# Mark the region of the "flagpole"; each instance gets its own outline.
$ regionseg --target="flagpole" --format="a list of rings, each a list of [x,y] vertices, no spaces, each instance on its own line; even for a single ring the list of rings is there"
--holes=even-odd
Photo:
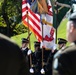
[[[43,44],[42,46],[42,69],[43,67]],[[43,42],[43,22],[42,24],[42,44]]]
[[[41,24],[42,22],[42,65],[41,74],[45,74],[45,71],[43,67],[44,65],[44,64],[43,58],[44,60],[43,56],[44,58],[44,54],[43,43],[43,29],[44,31],[43,26],[44,25],[42,21]],[[41,22],[43,18],[45,18],[43,13],[41,16]]]
[[[58,22],[57,23],[58,15],[57,17],[58,13],[58,9],[57,8],[58,6],[56,2],[58,1],[56,0],[55,1],[55,18],[56,22],[55,20],[56,30],[56,45],[57,43],[57,24]]]
[[[30,39],[30,35],[29,37],[30,33],[29,27],[30,29],[29,25],[29,21],[28,17],[29,19],[28,15],[28,11],[27,13],[27,17],[28,29],[28,33],[29,39],[28,37],[29,41],[29,49],[31,49]]]
[[[28,17],[29,14],[27,10],[27,17],[28,29],[28,33],[29,39],[28,37],[29,41],[29,50],[31,50],[30,38],[29,33],[30,35],[29,24],[29,15]],[[29,57],[30,55],[30,65],[31,69],[30,67],[30,71],[32,74],[31,70],[33,66],[32,63],[32,57],[30,53]]]

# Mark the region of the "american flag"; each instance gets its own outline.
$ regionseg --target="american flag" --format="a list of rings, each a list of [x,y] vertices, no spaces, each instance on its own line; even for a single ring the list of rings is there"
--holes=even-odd
[[[31,1],[29,0],[22,0],[22,22],[26,27],[30,27],[29,28],[35,35],[40,42],[42,40],[41,29],[40,19],[40,15],[35,13],[30,9],[31,7]]]
[[[39,14],[36,13],[36,10],[34,13],[31,9],[31,4],[32,4],[31,0],[22,0],[22,21],[23,23],[26,27],[30,27],[29,28],[35,35],[38,40],[38,41],[42,42],[42,38],[43,38],[43,45],[41,45],[47,48],[53,48],[53,47],[55,43],[54,30],[53,26],[49,26],[53,24],[53,13],[51,4],[50,0],[47,0],[48,9],[48,13],[47,14],[43,14],[39,15]],[[45,19],[45,22],[48,24],[44,24],[43,27],[43,31],[42,30],[42,28],[41,17],[43,15],[44,17],[42,19]],[[43,37],[42,35],[42,32],[44,32],[43,33]],[[35,1],[37,0],[33,0]]]

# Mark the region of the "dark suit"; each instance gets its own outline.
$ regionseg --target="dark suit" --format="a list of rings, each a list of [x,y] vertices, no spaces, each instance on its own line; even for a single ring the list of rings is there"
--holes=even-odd
[[[44,66],[43,67],[45,71],[45,74],[41,74],[41,72],[40,72],[42,68],[42,50],[40,49],[36,51],[35,52],[36,61],[35,59],[36,62],[35,67],[36,74],[34,75],[51,75],[51,70],[52,66],[49,65],[52,65],[49,61],[53,62],[52,61],[52,54],[51,50],[45,50],[44,48],[43,53],[44,54],[43,57]],[[51,56],[51,58],[48,62],[49,55]]]
[[[0,75],[29,75],[29,72],[26,60],[25,59],[21,50],[20,49],[15,43],[11,42],[9,38],[1,34],[0,35]]]
[[[27,53],[29,49],[28,47],[24,50],[22,50],[23,53],[26,58],[27,54]],[[21,49],[22,49],[22,48],[21,47]]]
[[[59,50],[54,50],[54,52],[52,52],[52,49],[48,57],[47,62],[47,63],[44,68],[45,68],[45,75],[52,75],[52,66],[53,58],[54,54]]]
[[[53,64],[53,75],[76,75],[76,44],[73,45],[64,49],[60,50],[55,54]]]

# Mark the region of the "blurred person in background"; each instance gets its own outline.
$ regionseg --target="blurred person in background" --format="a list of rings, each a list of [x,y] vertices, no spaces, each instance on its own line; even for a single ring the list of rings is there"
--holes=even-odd
[[[72,45],[66,48],[60,50],[54,55],[53,66],[53,75],[76,75],[76,13],[72,13],[69,18],[69,19],[67,23],[67,32],[66,30],[67,34],[66,37],[67,37],[67,41],[74,44],[72,44]]]
[[[2,34],[0,34],[0,75],[30,75],[27,63],[28,63],[23,54],[20,48],[6,36]]]

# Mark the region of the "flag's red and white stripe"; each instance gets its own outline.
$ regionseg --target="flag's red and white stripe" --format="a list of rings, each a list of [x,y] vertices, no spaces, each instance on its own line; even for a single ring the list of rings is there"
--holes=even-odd
[[[27,28],[28,26],[30,30],[34,33],[37,38],[38,36],[38,40],[41,41],[42,39],[41,30],[40,25],[41,27],[40,20],[40,15],[35,13],[32,11],[31,12],[30,5],[27,1],[28,0],[22,0],[22,21],[23,23]],[[27,15],[28,15],[28,16],[27,17]]]

